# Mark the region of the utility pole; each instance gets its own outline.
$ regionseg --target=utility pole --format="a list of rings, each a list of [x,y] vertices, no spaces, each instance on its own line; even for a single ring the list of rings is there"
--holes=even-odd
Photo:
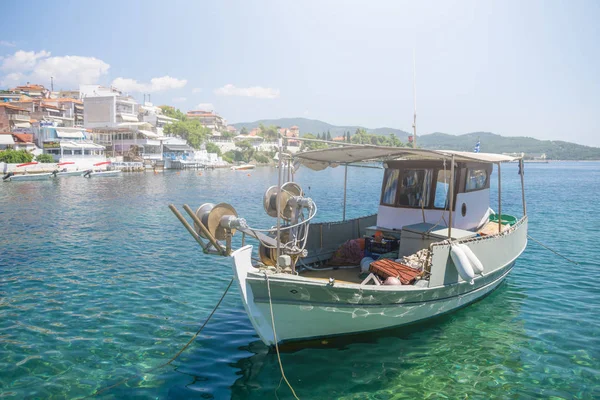
[[[51,92],[55,91],[54,90],[53,83],[53,78],[51,75]]]

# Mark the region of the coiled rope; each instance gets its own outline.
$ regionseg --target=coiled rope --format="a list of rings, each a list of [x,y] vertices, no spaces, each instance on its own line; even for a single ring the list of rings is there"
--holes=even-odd
[[[166,362],[148,370],[143,373],[143,374],[148,374],[153,372],[170,364],[178,358],[197,337],[208,323],[222,302],[231,286],[234,280],[233,276],[218,302],[205,321],[193,336],[179,351],[179,352]],[[99,395],[108,390],[112,389],[121,385],[136,377],[141,376],[142,373],[137,373],[139,374],[132,375],[120,381],[115,384],[101,389],[86,398],[94,397]]]
[[[265,276],[267,283],[270,311],[272,326],[276,351],[279,365],[282,377],[290,389],[293,395],[296,400],[300,400],[296,394],[292,386],[285,375],[281,360],[278,346],[278,342],[274,322],[274,316],[271,297],[270,284],[269,278],[267,273],[265,271]],[[276,389],[276,392],[279,387]]]

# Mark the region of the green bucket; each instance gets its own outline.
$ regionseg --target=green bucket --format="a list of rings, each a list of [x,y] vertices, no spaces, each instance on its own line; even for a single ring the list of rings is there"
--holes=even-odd
[[[501,220],[501,224],[506,225],[512,225],[516,224],[517,220],[517,218],[513,216],[504,214],[502,214]],[[499,220],[499,215],[497,214],[491,214],[488,219],[492,222],[498,222]]]

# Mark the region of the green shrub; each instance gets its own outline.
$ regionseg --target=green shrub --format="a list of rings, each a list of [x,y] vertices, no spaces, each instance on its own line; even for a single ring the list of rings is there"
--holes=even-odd
[[[41,154],[36,157],[36,161],[40,162],[41,163],[55,163],[54,157],[50,154]]]
[[[21,163],[27,163],[32,161],[34,156],[30,153],[24,150],[19,150],[7,149],[0,152],[0,162],[20,164]]]

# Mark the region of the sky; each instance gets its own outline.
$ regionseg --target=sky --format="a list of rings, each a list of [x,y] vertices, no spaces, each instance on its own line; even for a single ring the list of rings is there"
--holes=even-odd
[[[28,82],[50,86],[50,76],[54,77],[54,89],[77,89],[79,84],[112,85],[141,101],[147,93],[155,105],[169,104],[183,110],[212,109],[231,123],[271,118],[298,117],[317,119],[336,125],[357,125],[373,128],[389,126],[410,132],[415,105],[412,83],[416,81],[417,134],[440,132],[455,134],[484,131],[510,136],[527,136],[548,140],[563,140],[600,147],[600,1],[510,1],[332,1],[137,1],[29,1],[25,11],[21,1],[5,0],[0,3],[0,89]]]

